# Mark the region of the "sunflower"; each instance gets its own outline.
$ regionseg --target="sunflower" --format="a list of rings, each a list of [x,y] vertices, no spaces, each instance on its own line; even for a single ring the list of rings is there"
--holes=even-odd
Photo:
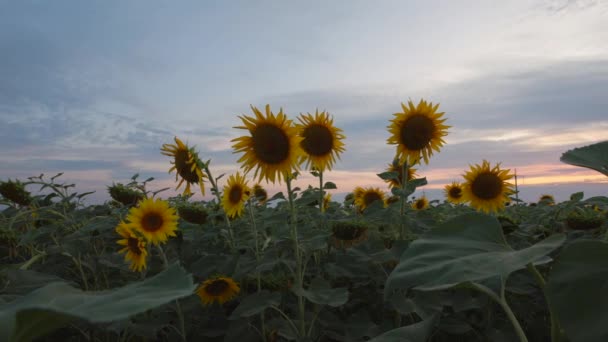
[[[488,161],[484,160],[482,165],[477,164],[474,166],[470,166],[470,170],[464,175],[465,181],[463,185],[463,196],[465,201],[470,202],[471,206],[486,213],[495,212],[504,208],[504,203],[509,199],[508,196],[513,193],[513,185],[507,181],[514,176],[509,173],[510,169],[501,170],[499,162],[495,167],[491,168]]]
[[[463,192],[463,188],[461,184],[457,182],[452,182],[452,183],[445,186],[444,189],[444,193],[446,197],[447,201],[452,202],[450,203],[456,204],[463,203],[464,201]]]
[[[395,118],[391,120],[392,124],[388,128],[392,136],[387,140],[388,144],[393,144],[397,145],[397,156],[401,162],[407,161],[411,166],[419,162],[421,155],[427,165],[430,156],[432,156],[434,150],[438,152],[445,142],[442,137],[447,135],[447,128],[451,127],[444,124],[445,119],[440,119],[445,112],[437,112],[439,104],[434,105],[423,100],[420,100],[419,104],[415,107],[412,101],[408,101],[408,106],[401,104],[403,112],[393,114]]]
[[[424,196],[421,197],[421,198],[414,200],[411,206],[414,210],[423,210],[428,208],[429,207],[429,203],[428,199]]]
[[[233,218],[238,217],[242,214],[245,202],[249,199],[250,193],[251,192],[243,175],[242,177],[238,171],[235,175],[231,175],[223,189],[222,205],[228,217]]]
[[[161,150],[161,154],[172,157],[174,157],[174,161],[170,163],[174,165],[169,169],[169,173],[176,169],[176,182],[179,175],[181,178],[176,188],[176,190],[186,181],[186,187],[183,193],[185,195],[190,195],[191,193],[190,184],[198,184],[202,195],[205,194],[203,181],[204,175],[200,166],[202,163],[194,147],[189,147],[178,138],[174,138],[176,144],[163,144]]]
[[[378,188],[368,187],[366,188],[356,187],[354,191],[354,202],[361,212],[362,212],[373,203],[380,200],[383,205],[386,205],[385,200],[385,194]]]
[[[333,126],[333,118],[330,118],[329,114],[324,111],[320,113],[317,110],[314,116],[310,113],[301,115],[298,119],[301,123],[296,125],[299,131],[299,135],[302,139],[300,145],[306,155],[302,157],[302,161],[306,161],[307,169],[310,165],[317,170],[322,172],[326,169],[330,170],[341,152],[344,152],[344,144],[341,140],[345,138],[340,129]]]
[[[268,194],[266,190],[258,183],[253,186],[253,194],[256,199],[257,199],[259,204],[264,204],[268,199]]]
[[[553,196],[549,194],[544,194],[540,196],[539,200],[539,204],[553,205],[555,204],[555,200]]]
[[[329,205],[331,201],[331,197],[332,197],[330,193],[326,193],[323,199],[322,206],[322,212],[325,212],[329,206]]]
[[[169,236],[176,236],[175,232],[177,227],[178,216],[173,208],[169,207],[168,202],[163,200],[149,198],[139,202],[138,206],[130,209],[127,218],[129,222],[128,226],[140,233],[151,243],[156,244],[167,241]]]
[[[271,112],[270,106],[266,105],[266,113],[265,117],[256,107],[251,106],[256,117],[243,116],[239,117],[243,122],[244,126],[237,126],[233,128],[249,130],[250,136],[244,136],[230,140],[236,143],[233,145],[234,153],[245,152],[238,162],[243,164],[246,173],[255,168],[254,178],[259,176],[259,180],[265,179],[274,183],[276,179],[280,182],[282,177],[287,177],[293,170],[297,170],[303,153],[300,147],[301,137],[297,134],[298,130],[286,116],[281,109],[276,115]]]
[[[336,248],[347,248],[367,239],[368,237],[367,233],[368,227],[363,223],[355,221],[337,221],[332,224],[332,245]]]
[[[196,293],[200,298],[203,304],[208,305],[217,302],[222,304],[234,298],[241,290],[238,285],[231,277],[217,276],[206,280],[200,285],[196,291]]]
[[[389,179],[384,181],[388,183],[390,188],[401,188],[401,181],[403,177],[403,163],[399,163],[397,160],[390,164],[386,170],[388,172],[393,172],[398,173],[397,179]],[[407,181],[413,180],[417,177],[416,173],[417,169],[408,166],[408,172]]]
[[[28,206],[32,201],[31,193],[25,190],[25,185],[18,180],[14,182],[9,179],[8,182],[0,181],[0,195],[6,199],[11,201],[22,206]]]
[[[131,261],[130,270],[138,272],[146,268],[146,260],[148,253],[146,247],[146,242],[135,234],[134,233],[125,222],[120,222],[115,230],[123,239],[117,241],[117,244],[125,247],[118,251],[121,253],[125,253],[125,261]]]

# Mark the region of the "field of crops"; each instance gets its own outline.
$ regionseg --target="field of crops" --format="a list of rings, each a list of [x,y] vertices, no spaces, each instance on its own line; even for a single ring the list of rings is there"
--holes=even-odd
[[[446,185],[444,202],[411,197],[415,190],[428,182],[415,171],[418,163],[432,164],[432,153],[439,153],[449,129],[437,105],[423,101],[405,104],[389,123],[387,143],[396,149],[395,159],[377,173],[387,184],[387,190],[359,185],[341,202],[332,201],[327,191],[337,188],[331,181],[331,169],[345,148],[344,136],[327,112],[301,115],[297,124],[282,114],[252,107],[254,116],[241,116],[243,136],[233,140],[234,152],[240,154],[240,172],[215,177],[211,160],[204,161],[195,149],[178,139],[160,149],[183,194],[167,198],[151,178],[143,181],[136,174],[129,183],[108,184],[108,201],[102,205],[82,205],[87,193],[80,194],[59,175],[0,181],[1,203],[5,206],[0,216],[0,336],[7,341],[429,341],[550,341],[599,342],[608,340],[608,197],[585,198],[583,193],[574,193],[568,201],[557,203],[549,193],[534,203],[520,202],[513,174],[496,161],[480,161],[463,171],[463,181]],[[560,157],[563,162],[596,170],[608,176],[608,141],[568,151]],[[304,172],[311,172],[319,182],[304,188],[292,187],[292,182]],[[283,191],[269,196],[263,181],[284,185]],[[193,201],[192,194],[198,192],[214,196],[212,201]],[[224,187],[218,188],[218,179],[227,180]]]

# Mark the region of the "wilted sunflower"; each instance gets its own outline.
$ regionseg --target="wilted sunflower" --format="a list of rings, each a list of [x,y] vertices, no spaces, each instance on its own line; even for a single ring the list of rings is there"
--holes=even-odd
[[[445,186],[444,189],[444,193],[447,200],[452,203],[455,204],[463,203],[464,201],[463,192],[463,188],[461,184],[457,182],[452,182],[452,183]]]
[[[394,172],[398,173],[397,179],[383,180],[388,183],[390,188],[401,188],[401,181],[403,177],[403,163],[395,162],[389,165],[389,167],[385,170],[388,172]],[[416,173],[417,169],[408,166],[408,172],[407,181],[411,181],[417,177]]]
[[[29,192],[25,188],[24,184],[17,180],[14,182],[9,179],[8,182],[0,181],[0,194],[6,199],[23,206],[27,206],[32,202],[32,198]]]
[[[244,154],[238,161],[247,172],[255,168],[254,178],[259,176],[258,180],[265,179],[274,183],[276,179],[280,182],[282,177],[285,177],[298,168],[303,152],[300,147],[301,137],[297,134],[298,130],[286,116],[281,109],[276,115],[271,112],[270,106],[266,105],[266,113],[265,117],[256,107],[251,106],[256,117],[243,116],[239,117],[245,125],[233,127],[248,130],[251,135],[233,139],[235,153],[244,152]]]
[[[366,188],[356,187],[353,192],[355,197],[354,204],[358,207],[361,212],[363,211],[373,203],[380,200],[383,205],[386,205],[385,200],[385,194],[378,188],[368,187]]]
[[[131,206],[136,204],[140,200],[145,199],[145,194],[141,190],[128,186],[118,183],[107,187],[109,193],[112,199],[126,206]]]
[[[123,239],[117,241],[117,244],[125,247],[118,251],[121,253],[125,253],[125,261],[131,261],[130,270],[138,272],[146,268],[146,260],[148,253],[146,247],[146,242],[141,238],[137,236],[125,222],[120,222],[115,230]]]
[[[539,204],[553,205],[555,204],[555,200],[553,196],[549,194],[544,194],[540,196],[539,200]]]
[[[341,133],[342,130],[333,126],[333,118],[330,118],[329,114],[324,111],[320,113],[317,110],[314,116],[310,113],[306,114],[301,114],[299,118],[300,124],[295,125],[298,129],[299,135],[302,139],[300,145],[306,155],[303,156],[303,161],[306,160],[306,167],[312,166],[312,168],[322,172],[326,169],[330,170],[341,152],[344,152],[344,145],[341,140],[346,137]]]
[[[500,170],[500,163],[491,169],[488,161],[484,160],[482,165],[477,164],[474,166],[470,166],[470,170],[464,175],[465,181],[463,185],[463,197],[474,208],[488,213],[497,211],[504,208],[504,203],[509,199],[508,196],[513,193],[513,185],[506,181],[514,176],[509,173],[510,169]]]
[[[332,243],[334,247],[339,248],[347,248],[352,246],[368,238],[367,233],[368,227],[363,223],[355,221],[337,221],[332,224]]]
[[[200,285],[196,291],[196,293],[200,298],[204,305],[209,305],[215,302],[222,304],[232,299],[240,292],[240,288],[236,282],[230,277],[217,276],[206,280]]]
[[[169,236],[176,236],[178,216],[173,208],[169,207],[168,202],[160,199],[155,199],[149,198],[139,202],[138,206],[130,209],[127,218],[129,228],[132,228],[143,235],[148,241],[154,244],[163,243],[167,241]]]
[[[253,195],[257,200],[259,204],[264,204],[268,199],[268,194],[266,190],[259,184],[255,184],[253,188]]]
[[[421,198],[414,200],[411,206],[414,210],[423,210],[428,208],[429,207],[429,203],[428,199],[424,196],[421,197]]]
[[[233,218],[240,216],[242,214],[245,202],[249,199],[251,190],[248,186],[244,176],[237,172],[236,175],[231,175],[223,189],[222,205],[228,217]]]
[[[163,144],[161,150],[161,154],[172,157],[174,157],[174,161],[170,163],[174,165],[169,169],[169,173],[176,169],[176,182],[178,179],[178,175],[181,179],[176,187],[176,191],[181,186],[184,181],[186,182],[186,187],[183,193],[185,195],[190,195],[191,193],[190,184],[198,184],[202,195],[205,195],[203,178],[205,177],[199,164],[202,164],[194,147],[189,147],[178,138],[174,138],[176,144]]]
[[[403,112],[393,114],[395,118],[391,120],[392,124],[388,128],[392,136],[387,140],[388,144],[393,144],[397,145],[397,156],[401,162],[407,161],[411,165],[418,163],[422,157],[427,165],[430,156],[432,156],[434,150],[438,152],[445,142],[442,137],[447,135],[447,129],[451,126],[443,125],[445,119],[441,119],[445,112],[437,112],[439,104],[434,105],[423,100],[420,100],[419,104],[415,107],[412,101],[408,101],[408,106],[401,104]]]

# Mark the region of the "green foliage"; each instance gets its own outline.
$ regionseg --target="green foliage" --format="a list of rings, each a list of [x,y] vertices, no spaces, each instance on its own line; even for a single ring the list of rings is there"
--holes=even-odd
[[[608,141],[602,142],[570,150],[561,155],[560,160],[565,163],[588,168],[595,170],[607,176],[608,176]]]

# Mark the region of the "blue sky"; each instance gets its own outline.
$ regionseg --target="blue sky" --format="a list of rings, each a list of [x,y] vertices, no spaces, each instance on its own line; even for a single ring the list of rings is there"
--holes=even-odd
[[[127,182],[134,173],[156,178],[151,187],[174,186],[174,176],[167,174],[170,158],[160,155],[161,144],[170,143],[175,135],[197,147],[203,159],[211,159],[214,174],[237,172],[239,156],[232,153],[230,140],[242,134],[237,116],[251,113],[249,105],[280,107],[294,120],[301,113],[328,110],[346,136],[346,151],[326,179],[336,182],[339,192],[348,192],[356,185],[385,187],[375,174],[383,171],[396,151],[386,143],[388,122],[407,99],[439,102],[450,128],[445,147],[418,171],[430,181],[423,191],[432,198],[440,198],[442,185],[459,179],[469,166],[485,159],[519,171],[523,199],[534,201],[542,193],[552,193],[561,201],[576,191],[585,191],[587,196],[605,194],[608,184],[600,173],[559,163],[559,156],[568,149],[606,140],[608,126],[608,2],[604,1],[329,1],[286,2],[278,1],[0,1],[0,179],[65,172],[64,179],[76,183],[79,191],[97,190],[90,201],[103,201],[108,198],[105,187],[113,182]],[[314,180],[306,175],[300,181],[302,186]]]

